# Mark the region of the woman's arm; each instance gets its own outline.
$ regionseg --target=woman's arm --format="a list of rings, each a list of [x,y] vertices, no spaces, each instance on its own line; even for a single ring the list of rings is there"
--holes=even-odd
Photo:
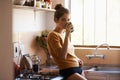
[[[40,72],[43,74],[48,74],[49,73],[54,75],[58,75],[59,73],[59,69],[46,68],[42,68]]]
[[[66,27],[66,33],[63,45],[60,51],[61,52],[60,57],[60,58],[65,59],[66,59],[67,55],[68,44],[69,36],[70,38],[72,24],[67,24]]]

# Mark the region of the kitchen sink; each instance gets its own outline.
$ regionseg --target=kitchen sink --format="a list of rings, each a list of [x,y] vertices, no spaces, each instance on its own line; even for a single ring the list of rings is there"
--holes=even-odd
[[[89,70],[94,67],[91,66],[83,66],[82,69],[85,70]]]
[[[95,66],[91,67],[89,66],[87,67],[83,67],[84,70],[90,72],[96,72],[109,73],[116,73],[120,74],[120,67],[108,67],[104,66],[106,67],[101,66],[103,67],[99,66]]]
[[[96,66],[95,71],[120,71],[120,67],[97,67]]]

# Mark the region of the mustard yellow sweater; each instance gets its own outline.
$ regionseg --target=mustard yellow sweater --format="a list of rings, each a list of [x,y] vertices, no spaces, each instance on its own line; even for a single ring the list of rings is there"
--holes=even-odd
[[[74,47],[69,43],[71,42],[68,43],[67,58],[68,59],[62,60],[60,59],[59,56],[60,53],[59,48],[61,48],[63,44],[64,38],[63,36],[62,36],[58,33],[54,31],[53,31],[49,33],[47,41],[48,45],[47,43],[49,51],[52,56],[54,60],[58,66],[60,70],[72,67],[79,67],[79,64],[77,59],[78,59],[75,54],[74,51]]]

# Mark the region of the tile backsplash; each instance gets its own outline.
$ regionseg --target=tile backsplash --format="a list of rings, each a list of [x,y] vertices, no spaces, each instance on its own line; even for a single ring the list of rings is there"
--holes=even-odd
[[[78,47],[80,48],[77,47],[75,50],[77,56],[83,60],[84,62],[84,64],[88,64],[92,65],[99,64],[112,65],[116,65],[120,66],[120,48],[114,49],[116,48],[110,48],[109,52],[108,50],[107,52],[106,48],[104,49],[98,50],[98,54],[104,54],[105,56],[105,58],[104,59],[100,58],[97,58],[87,59],[86,55],[91,54],[93,54],[94,50],[94,48],[82,48]]]

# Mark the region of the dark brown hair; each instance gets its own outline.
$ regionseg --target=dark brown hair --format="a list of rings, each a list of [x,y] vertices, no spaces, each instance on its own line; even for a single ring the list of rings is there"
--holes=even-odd
[[[63,16],[65,13],[69,14],[69,10],[63,7],[62,4],[58,4],[55,6],[55,10],[56,10],[54,14],[54,22],[56,18],[58,21],[59,19],[59,18]]]

